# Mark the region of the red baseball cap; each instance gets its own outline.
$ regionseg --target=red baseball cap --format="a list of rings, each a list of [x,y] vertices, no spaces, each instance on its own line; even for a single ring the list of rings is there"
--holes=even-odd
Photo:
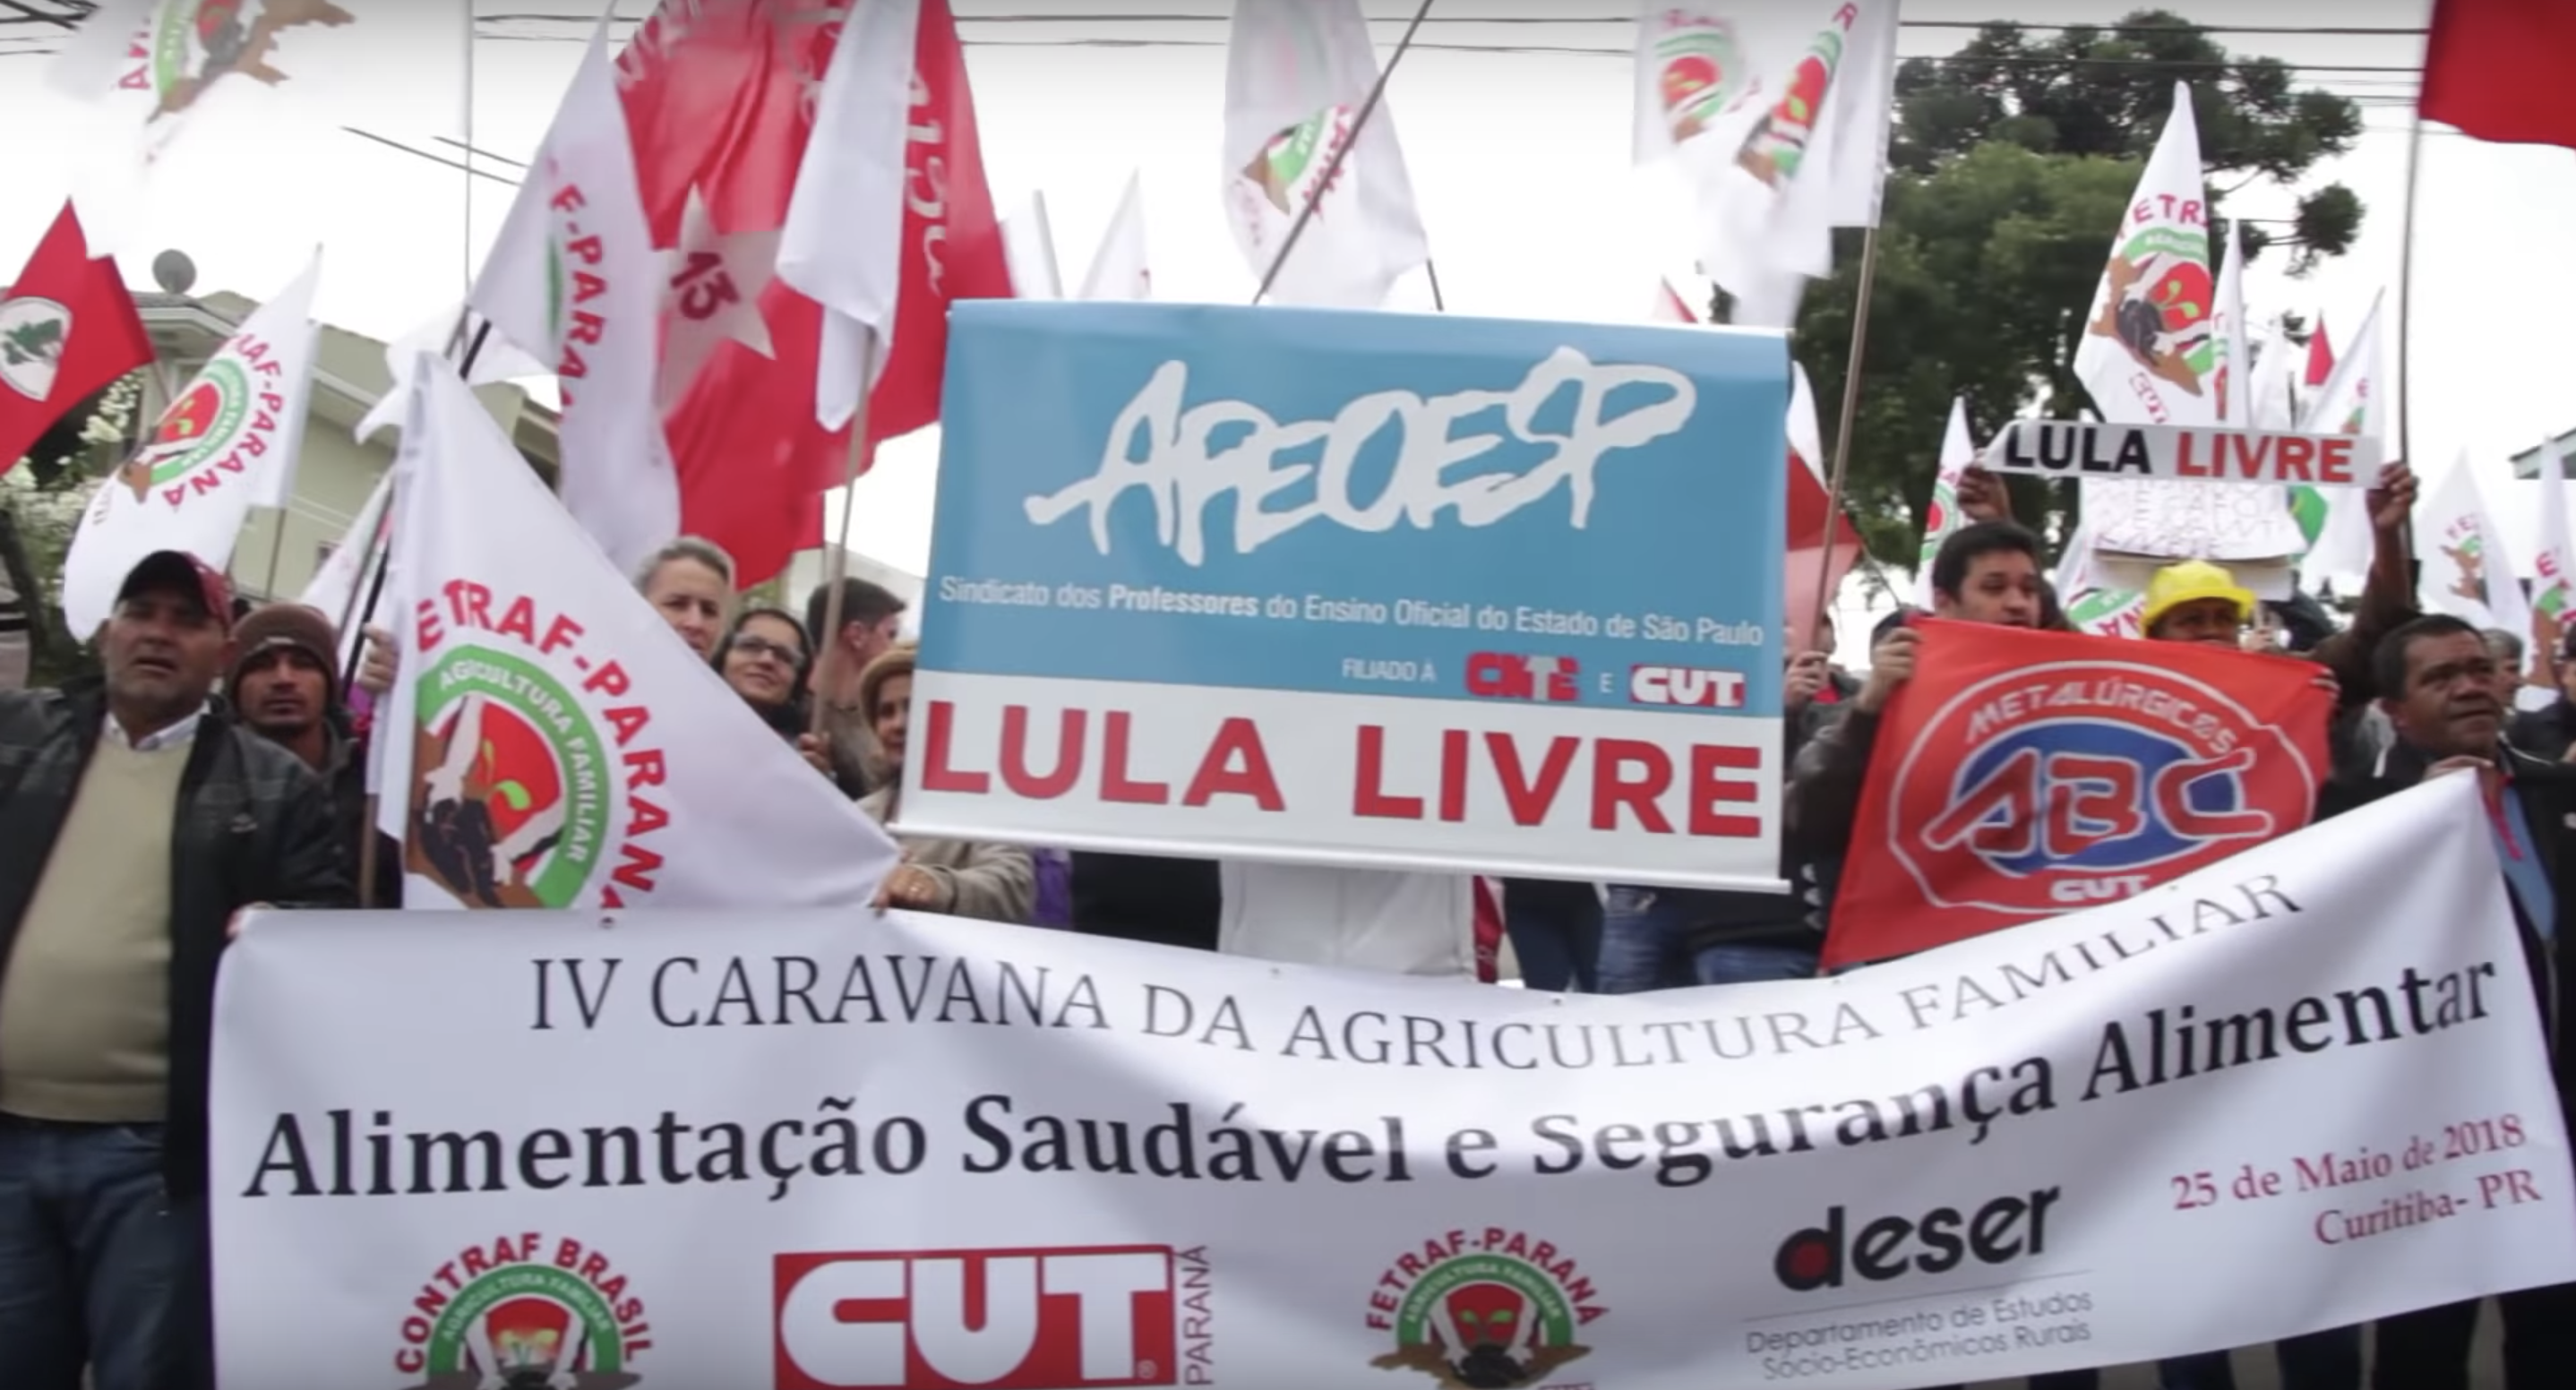
[[[161,550],[146,556],[131,569],[116,594],[119,605],[140,593],[154,589],[173,589],[195,594],[220,625],[228,630],[232,623],[232,596],[228,581],[221,572],[194,555],[176,550]]]

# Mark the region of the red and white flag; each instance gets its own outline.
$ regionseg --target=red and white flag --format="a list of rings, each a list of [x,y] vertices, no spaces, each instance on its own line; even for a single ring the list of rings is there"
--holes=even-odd
[[[1963,523],[1957,496],[1967,470],[1976,464],[1977,455],[1964,397],[1955,397],[1937,463],[1936,477],[1925,515],[1917,572],[1915,604],[1928,610],[1933,606],[1932,567],[1942,542]]]
[[[166,408],[134,455],[100,486],[75,531],[65,560],[63,606],[70,631],[85,636],[107,619],[124,576],[145,556],[162,549],[185,551],[218,568],[226,565],[252,505],[277,505],[289,489],[303,438],[318,332],[310,311],[320,267],[320,251],[296,280],[253,312]]]
[[[1429,250],[1391,110],[1383,98],[1354,142],[1353,129],[1380,74],[1367,25],[1356,0],[1236,0],[1230,33],[1223,151],[1226,209],[1238,244],[1255,277],[1267,275],[1284,250],[1289,256],[1269,290],[1273,303],[1371,309],[1382,304],[1399,278],[1429,261]],[[1309,202],[1315,209],[1291,250],[1286,238]]]
[[[67,202],[15,281],[0,293],[0,474],[4,474],[66,413],[123,375],[154,360],[153,348],[112,257],[91,255],[76,210]]]
[[[2302,385],[2311,388],[2323,386],[2331,379],[2336,366],[2336,355],[2332,347],[2324,314],[2321,310],[2308,344],[2308,353]]]
[[[704,536],[733,554],[742,585],[764,582],[819,536],[822,494],[845,480],[849,426],[867,365],[875,387],[867,429],[871,442],[908,432],[936,419],[948,300],[1010,293],[1009,276],[982,171],[962,63],[945,0],[866,0],[860,5],[774,0],[665,0],[607,74],[602,50],[583,69],[477,289],[475,305],[525,349],[556,361],[566,389],[565,502],[612,557],[629,564],[679,532]]]

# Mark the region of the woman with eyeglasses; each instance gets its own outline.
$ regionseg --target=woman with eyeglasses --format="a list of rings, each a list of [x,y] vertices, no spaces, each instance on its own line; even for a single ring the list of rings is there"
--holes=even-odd
[[[807,722],[803,691],[809,658],[807,637],[801,622],[781,608],[756,605],[741,612],[719,646],[714,665],[727,684],[783,738],[794,744],[806,730]]]

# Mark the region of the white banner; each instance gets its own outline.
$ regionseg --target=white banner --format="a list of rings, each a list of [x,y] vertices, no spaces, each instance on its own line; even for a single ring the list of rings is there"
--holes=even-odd
[[[213,1084],[215,1287],[223,1384],[272,1390],[533,1384],[597,1387],[1591,1386],[1686,1390],[1774,1383],[1901,1390],[2236,1346],[2576,1276],[2569,1156],[2526,973],[2473,783],[2451,778],[2110,907],[1996,934],[1833,980],[1582,998],[1271,964],[1077,936],[896,915],[631,913],[604,931],[595,915],[261,915],[230,953],[219,990]]]
[[[2076,421],[2024,420],[2013,422],[1988,446],[1982,465],[1992,471],[2048,477],[2187,480],[2217,483],[2297,483],[2326,488],[2367,488],[2376,482],[2381,465],[2380,441],[2361,436],[2308,434],[2231,428],[2108,424]]]

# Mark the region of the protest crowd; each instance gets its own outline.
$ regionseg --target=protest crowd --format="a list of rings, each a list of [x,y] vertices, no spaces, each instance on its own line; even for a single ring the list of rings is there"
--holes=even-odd
[[[1968,927],[1890,910],[1889,806],[1919,759],[1959,758],[1959,732],[1926,710],[1981,664],[2038,672],[2061,660],[2215,693],[2313,756],[2294,813],[2193,867],[2311,832],[2429,784],[2474,784],[2542,1033],[2561,1118],[2576,1124],[2576,1044],[2563,1024],[2576,969],[2563,945],[2576,891],[2576,626],[2478,624],[2432,603],[2418,540],[2427,511],[2407,459],[2373,445],[2346,501],[2362,542],[2358,600],[2338,615],[2263,560],[2175,551],[2137,568],[2123,623],[2092,606],[2113,585],[2049,561],[2081,559],[2086,537],[2017,518],[1998,452],[1944,455],[1945,514],[1920,521],[1923,573],[1841,666],[1826,594],[1784,594],[1776,574],[1816,553],[1796,537],[1746,561],[1777,629],[1752,648],[1777,665],[1776,700],[1740,801],[1773,817],[1776,868],[1739,887],[1585,874],[1535,853],[1523,873],[1158,839],[1063,821],[1061,844],[1028,825],[963,826],[955,807],[974,760],[959,672],[996,684],[1001,701],[1041,678],[957,656],[962,605],[922,612],[837,565],[810,593],[776,594],[774,558],[720,526],[693,491],[683,414],[698,396],[646,426],[667,427],[678,523],[580,499],[569,458],[561,503],[485,444],[469,351],[396,366],[405,443],[381,511],[352,528],[339,589],[252,603],[228,562],[249,502],[209,533],[138,518],[113,546],[84,533],[59,600],[96,673],[50,686],[31,684],[23,634],[44,597],[7,588],[0,574],[0,1390],[212,1390],[218,1382],[215,1206],[228,1195],[211,1175],[219,971],[285,913],[364,910],[435,920],[435,909],[828,908],[870,933],[890,912],[1279,964],[1510,987],[1532,994],[1615,996],[1860,978],[2037,913]],[[2160,1390],[2231,1390],[2253,1357],[2275,1364],[2284,1390],[2467,1390],[2482,1319],[2500,1328],[2506,1390],[2576,1385],[2576,1282],[2500,1292],[2240,1347],[2195,1345],[2155,1366]],[[662,819],[729,826],[738,848],[789,825],[808,859],[839,874],[792,899],[628,846],[634,866],[560,892],[544,882],[565,846],[595,833],[565,772],[550,792],[513,741],[544,722],[510,723],[506,694],[571,720],[600,688],[653,690],[644,706],[606,708],[637,842]],[[944,367],[951,458],[983,449],[960,409],[1013,390],[970,346],[1019,329],[961,312],[926,360],[900,336],[883,380]],[[2062,784],[1968,827],[1975,836],[2034,843],[2135,817]],[[522,1390],[630,1383],[576,1376],[567,1346],[485,1344],[460,1380]],[[1535,1385],[1529,1335],[1451,1331],[1443,1385]],[[1820,518],[1840,504],[1796,426],[1766,413],[1758,437],[1774,490],[1794,516],[1806,492]],[[2184,784],[2143,796],[2175,828],[2238,817]],[[1016,703],[999,716],[1005,750],[994,780],[1043,783]],[[2323,447],[2343,426],[2236,417],[2205,422]],[[225,348],[297,371],[291,333],[258,323]],[[874,437],[924,420],[813,426],[827,478],[851,432]],[[1209,750],[1200,781],[1271,782],[1266,763]],[[547,654],[595,643],[550,674],[490,656],[502,637]],[[466,535],[488,518],[509,574],[455,562]],[[955,285],[919,304],[907,279],[903,318],[1009,294]],[[2066,1369],[2028,1377],[2046,1390],[2103,1384],[2104,1369]],[[1113,774],[1127,778],[1126,713],[1103,720]],[[2535,1155],[2562,1191],[2573,1176],[2564,1147]],[[2168,422],[2122,409],[2091,377],[2113,425]],[[1078,761],[1084,725],[1067,713],[1060,757]],[[1730,342],[1750,336],[1671,326],[1636,330]],[[582,384],[579,411],[607,398],[604,368]],[[1765,390],[1791,372],[1771,333]],[[769,507],[796,511],[814,492],[783,486]],[[96,514],[113,519],[127,495],[110,479]],[[830,424],[813,376],[799,408]],[[1131,803],[1173,794],[1133,775]],[[921,49],[947,6],[924,0]],[[167,434],[137,444],[143,477]],[[1233,694],[1210,684],[1191,698],[1217,708]],[[833,82],[857,82],[858,60],[833,62]],[[2562,1205],[2507,1222],[2566,1222]],[[1815,528],[1828,555],[1850,528]]]

